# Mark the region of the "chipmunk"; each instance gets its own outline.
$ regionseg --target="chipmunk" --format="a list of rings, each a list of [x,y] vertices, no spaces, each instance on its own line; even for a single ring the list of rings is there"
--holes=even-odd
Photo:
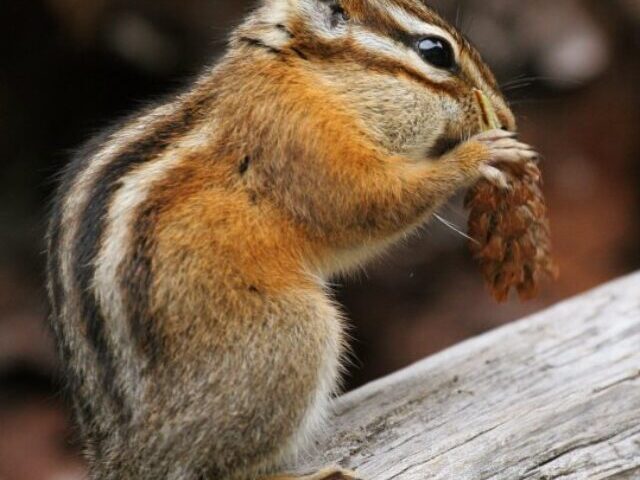
[[[537,156],[533,149],[515,139],[515,120],[489,68],[463,36],[419,0],[264,0],[231,35],[227,52],[186,91],[164,105],[152,107],[92,140],[64,171],[52,212],[48,240],[48,281],[54,332],[93,480],[245,480],[257,478],[322,480],[355,478],[355,474],[334,466],[306,477],[277,475],[279,466],[306,446],[323,423],[337,389],[345,346],[344,320],[326,287],[330,277],[359,267],[420,225],[456,192],[485,177],[504,185],[503,162],[522,163]],[[479,134],[481,111],[473,93],[480,90],[492,101],[503,128]]]

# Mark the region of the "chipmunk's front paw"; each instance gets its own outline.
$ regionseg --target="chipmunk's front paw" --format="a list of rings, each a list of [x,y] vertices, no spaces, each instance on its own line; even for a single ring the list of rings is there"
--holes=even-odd
[[[463,143],[448,155],[447,162],[455,164],[457,168],[461,170],[468,182],[474,182],[483,177],[501,188],[508,188],[508,178],[506,173],[498,167],[502,165],[509,165],[513,168],[525,168],[526,164],[537,160],[540,156],[532,147],[517,140],[514,133],[498,129],[494,129],[480,133]]]
[[[508,188],[508,181],[507,174],[503,171],[496,167],[496,165],[505,164],[524,167],[527,163],[539,160],[539,154],[529,145],[518,141],[515,133],[497,129],[483,132],[473,137],[469,140],[483,146],[486,150],[484,162],[479,167],[479,172],[483,177],[497,186],[503,188]]]

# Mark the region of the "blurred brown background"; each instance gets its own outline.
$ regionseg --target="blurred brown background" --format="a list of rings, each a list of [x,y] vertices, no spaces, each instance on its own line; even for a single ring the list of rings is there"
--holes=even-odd
[[[491,301],[460,236],[437,223],[358,277],[339,281],[335,292],[353,322],[355,361],[347,380],[350,388],[411,363],[420,358],[640,267],[640,11],[640,0],[522,0],[442,0],[431,2],[473,39],[497,73],[520,118],[523,137],[543,152],[556,253],[563,275],[538,301],[523,305],[515,300],[500,307]],[[0,303],[0,480],[78,479],[84,476],[64,402],[59,395],[55,361],[44,324],[46,304],[43,282],[43,242],[47,205],[57,171],[67,162],[69,152],[100,127],[185,83],[224,49],[224,36],[248,8],[248,2],[225,0],[7,0],[0,3]],[[466,218],[458,200],[442,212],[445,218],[463,227]]]

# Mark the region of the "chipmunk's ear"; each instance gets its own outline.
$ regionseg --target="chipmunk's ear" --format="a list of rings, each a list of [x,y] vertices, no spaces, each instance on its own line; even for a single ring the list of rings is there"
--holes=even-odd
[[[329,10],[330,18],[330,22],[334,27],[347,22],[349,20],[349,16],[343,5],[343,2],[339,0],[318,0],[322,3],[326,5]]]
[[[328,38],[338,37],[346,32],[345,27],[349,18],[341,0],[292,0],[298,3],[298,10],[309,26],[313,27],[311,30],[323,37]]]
[[[335,28],[340,26],[348,20],[348,15],[344,8],[341,0],[265,0],[265,6],[270,12],[270,17],[279,19],[279,23],[285,24],[287,19],[295,18],[300,19],[307,23],[323,29],[328,28]]]
[[[281,11],[285,10],[304,13],[309,17],[316,17],[320,16],[332,23],[337,24],[348,19],[348,16],[344,8],[342,0],[266,0],[266,3],[276,9]]]

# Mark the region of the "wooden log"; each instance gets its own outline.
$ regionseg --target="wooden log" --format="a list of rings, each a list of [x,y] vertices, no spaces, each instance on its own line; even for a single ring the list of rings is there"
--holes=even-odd
[[[374,480],[507,480],[640,479],[640,274],[636,274],[559,305],[536,315],[466,342],[397,373],[368,385],[337,400],[330,425],[313,450],[304,456],[301,471],[310,471],[327,464],[338,464],[357,471],[362,478]]]

